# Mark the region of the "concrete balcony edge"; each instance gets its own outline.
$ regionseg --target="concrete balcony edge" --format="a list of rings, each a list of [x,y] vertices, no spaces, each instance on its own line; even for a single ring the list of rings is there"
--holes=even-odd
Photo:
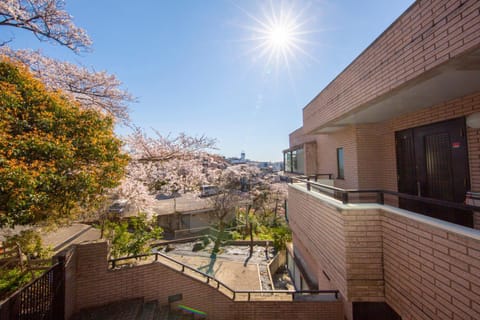
[[[473,229],[455,224],[406,210],[388,205],[382,205],[374,203],[369,203],[353,204],[355,203],[344,204],[338,200],[323,194],[313,191],[307,191],[305,184],[289,184],[289,187],[308,194],[334,208],[338,211],[353,210],[383,210],[402,217],[406,218],[451,232],[480,241],[480,230]]]

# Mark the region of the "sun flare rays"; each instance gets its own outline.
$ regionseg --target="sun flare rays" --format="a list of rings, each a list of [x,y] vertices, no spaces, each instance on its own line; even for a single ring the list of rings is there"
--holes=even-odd
[[[310,6],[306,6],[300,9],[292,5],[296,2],[270,1],[266,7],[263,7],[260,14],[255,15],[243,9],[242,10],[248,17],[250,21],[249,25],[242,26],[250,32],[250,37],[245,40],[252,43],[252,45],[246,54],[251,55],[254,61],[264,61],[267,66],[275,66],[276,69],[287,68],[290,72],[290,67],[293,62],[300,62],[301,59],[305,58],[316,61],[316,59],[308,52],[307,47],[313,43],[309,38],[311,34],[318,32],[314,30],[308,30],[308,26],[312,21],[305,16]]]

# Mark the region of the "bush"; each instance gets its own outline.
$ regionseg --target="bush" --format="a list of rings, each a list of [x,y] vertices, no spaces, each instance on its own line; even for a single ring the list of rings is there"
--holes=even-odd
[[[272,228],[273,239],[274,241],[273,245],[276,251],[278,252],[278,251],[286,249],[286,243],[291,241],[292,240],[292,236],[291,231],[288,226],[284,225],[280,225],[282,226]]]
[[[19,246],[22,254],[22,259],[25,263],[26,257],[30,259],[47,259],[47,261],[41,263],[47,268],[50,264],[49,257],[50,259],[53,253],[51,249],[43,247],[40,235],[35,230],[24,230],[18,234],[7,238],[5,242],[5,249],[11,253],[8,258],[17,258],[17,246]],[[20,259],[16,264],[14,259],[12,263],[3,265],[0,269],[0,300],[29,282],[36,277],[42,274],[45,270],[29,270],[29,265],[25,265],[21,268]],[[35,267],[39,267],[41,265],[36,264]]]
[[[192,250],[194,252],[200,251],[200,250],[204,249],[205,246],[204,245],[202,242],[198,242],[194,243]]]
[[[236,231],[231,231],[231,236],[233,240],[243,240],[244,238],[242,234],[240,232]]]
[[[210,242],[210,240],[208,236],[204,236],[202,239],[203,245],[206,247]]]
[[[113,258],[117,258],[125,256],[138,255],[151,252],[151,249],[149,244],[151,240],[157,240],[162,238],[163,229],[157,226],[155,220],[156,219],[148,220],[145,214],[141,214],[137,217],[133,217],[128,221],[120,221],[116,222],[108,221],[105,224],[105,233],[106,237],[110,242],[110,256]]]

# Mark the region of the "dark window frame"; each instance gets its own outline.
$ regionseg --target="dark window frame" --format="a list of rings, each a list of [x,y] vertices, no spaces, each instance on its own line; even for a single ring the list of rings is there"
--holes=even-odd
[[[305,168],[303,168],[303,172],[298,170],[298,160],[297,155],[300,150],[303,153],[304,153],[304,148],[300,146],[300,148],[291,149],[287,151],[284,152],[284,157],[283,161],[284,165],[284,171],[288,173],[299,174],[305,174]],[[304,155],[305,154],[303,154],[301,159],[304,161]]]
[[[337,161],[337,179],[345,179],[345,175],[344,156],[344,148],[342,147],[340,147],[336,149]]]

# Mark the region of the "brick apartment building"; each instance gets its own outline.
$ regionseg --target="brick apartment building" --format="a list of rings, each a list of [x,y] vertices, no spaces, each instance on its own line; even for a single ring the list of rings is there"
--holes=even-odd
[[[387,29],[303,109],[303,126],[290,134],[290,148],[284,151],[286,171],[306,176],[325,174],[318,183],[295,179],[289,188],[288,213],[293,236],[293,249],[290,264],[296,274],[296,285],[303,288],[312,286],[324,289],[338,289],[343,297],[346,318],[354,319],[480,319],[480,231],[480,215],[464,205],[467,193],[480,191],[480,0],[426,0],[415,2]],[[363,193],[345,191],[353,189],[390,191]],[[321,187],[320,182],[335,186],[331,188]]]

